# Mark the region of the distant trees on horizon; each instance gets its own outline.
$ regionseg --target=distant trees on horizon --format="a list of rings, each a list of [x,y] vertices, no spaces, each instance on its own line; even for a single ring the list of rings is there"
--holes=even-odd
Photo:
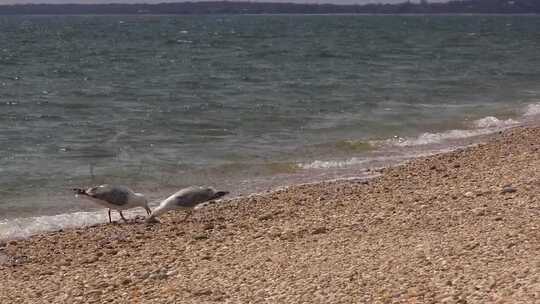
[[[159,14],[463,14],[540,14],[540,0],[456,0],[444,3],[433,3],[427,0],[421,0],[419,4],[408,1],[398,4],[377,4],[355,5],[283,3],[236,1],[185,2],[150,4],[34,4],[0,5],[0,15],[31,14]]]

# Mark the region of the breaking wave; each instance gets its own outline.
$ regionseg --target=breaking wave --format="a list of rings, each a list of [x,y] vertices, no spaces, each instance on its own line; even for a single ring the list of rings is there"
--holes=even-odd
[[[534,104],[529,104],[525,109],[524,115],[525,117],[536,116],[540,115],[540,103],[532,103]]]
[[[452,130],[439,133],[431,133],[427,132],[422,134],[415,138],[395,138],[385,141],[391,145],[403,147],[424,145],[435,144],[440,143],[446,140],[451,140],[462,139],[476,136],[485,135],[495,132],[494,130],[488,129],[481,129],[477,130]]]
[[[377,147],[386,146],[409,147],[436,144],[444,143],[446,141],[456,140],[491,134],[521,124],[520,120],[510,118],[506,119],[500,119],[494,116],[489,116],[473,121],[470,125],[471,129],[457,129],[434,133],[428,132],[423,133],[415,137],[405,138],[397,136],[386,140],[376,140],[364,143],[373,150]],[[301,163],[297,166],[302,169],[334,169],[345,168],[353,166],[364,165],[379,158],[367,158],[354,157],[344,160],[317,160],[307,163]],[[524,110],[523,117],[540,115],[540,103],[536,104],[529,104]],[[414,155],[403,155],[395,158],[408,158],[422,156],[419,154]]]
[[[86,227],[108,222],[107,212],[103,211],[87,212],[80,212],[70,213],[48,216],[41,216],[25,218],[17,218],[0,220],[0,241],[5,240],[21,238],[26,238],[37,233],[44,232],[56,231],[64,229]],[[136,210],[123,211],[127,218],[133,218],[137,215],[144,215],[144,212]]]
[[[359,165],[367,162],[369,160],[354,157],[347,160],[339,160],[341,161],[336,160],[328,161],[318,160],[312,161],[314,162],[298,164],[298,167],[305,169],[323,169],[338,168],[349,167],[355,165]]]
[[[472,124],[478,128],[493,128],[502,127],[513,126],[519,124],[519,121],[512,119],[501,120],[493,116],[489,116],[475,121]]]
[[[520,121],[509,118],[510,119],[500,119],[493,116],[489,116],[473,121],[471,125],[472,129],[455,129],[436,133],[426,132],[416,137],[410,138],[405,138],[397,137],[384,141],[387,144],[403,147],[425,145],[442,143],[442,142],[450,140],[456,140],[479,136],[486,135],[500,131],[510,127],[516,126],[520,124]]]

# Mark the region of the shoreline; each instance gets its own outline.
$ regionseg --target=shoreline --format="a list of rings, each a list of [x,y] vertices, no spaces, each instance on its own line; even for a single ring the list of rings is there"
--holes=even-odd
[[[480,144],[496,135],[497,131],[493,131],[486,134],[480,134],[434,145],[416,146],[405,146],[400,149],[412,149],[409,152],[383,161],[376,157],[367,162],[371,165],[355,165],[344,168],[338,167],[332,169],[337,169],[342,173],[337,173],[340,177],[332,177],[331,170],[318,168],[314,169],[307,169],[302,175],[285,175],[290,180],[285,184],[270,182],[266,184],[260,184],[262,179],[258,178],[253,187],[252,192],[236,192],[233,197],[223,199],[224,203],[248,199],[253,196],[271,195],[272,193],[302,186],[315,186],[321,183],[329,183],[362,180],[369,180],[379,176],[384,169],[403,165],[412,160],[427,157],[438,154],[451,152],[455,150]],[[81,210],[64,213],[17,217],[11,217],[0,219],[0,243],[29,238],[35,235],[58,232],[68,229],[81,229],[107,223],[108,219],[103,208],[94,204],[90,210]],[[147,215],[142,209],[136,208],[123,211],[127,216],[134,219]],[[157,197],[165,198],[178,189],[170,188],[170,193],[162,191],[160,196],[153,195],[150,203],[152,208],[157,207],[160,201]],[[329,171],[316,178],[305,178],[316,171]],[[516,128],[527,126],[527,121],[522,124],[509,128]],[[265,178],[276,178],[280,175],[268,176]],[[26,228],[17,230],[15,226],[19,227],[23,226]]]
[[[472,136],[448,140],[444,142],[421,145],[390,146],[386,148],[410,150],[402,155],[390,157],[386,160],[380,160],[381,156],[372,158],[364,165],[354,165],[343,168],[339,167],[322,169],[320,168],[308,169],[302,174],[294,174],[284,175],[288,182],[284,184],[273,182],[262,183],[260,177],[252,186],[252,192],[243,191],[235,193],[233,197],[222,199],[226,202],[248,199],[253,196],[268,195],[278,191],[285,191],[290,188],[302,186],[315,186],[321,183],[344,182],[352,180],[369,180],[378,176],[385,169],[403,165],[410,161],[423,158],[446,153],[480,144],[492,138],[502,131],[509,129],[534,126],[539,124],[534,120],[520,122],[514,125],[496,127],[491,130],[487,129]],[[90,210],[81,210],[65,213],[5,218],[0,220],[0,243],[28,238],[36,235],[72,229],[81,229],[107,223],[107,218],[101,207],[94,205]],[[128,218],[137,218],[146,214],[137,208],[124,211]],[[153,195],[150,199],[152,208],[157,207],[158,197],[164,198],[171,194],[162,190],[160,196]],[[316,172],[321,175],[316,178],[308,176]],[[267,176],[268,179],[274,179],[280,175]],[[337,170],[341,173],[332,174],[331,169]],[[418,137],[413,137],[408,140],[417,140]],[[172,194],[177,189],[169,189]],[[299,162],[299,166],[306,165]],[[17,227],[26,227],[18,230]],[[347,162],[348,158],[342,161]],[[332,177],[336,174],[340,176]]]
[[[277,302],[386,303],[477,303],[534,302],[540,300],[538,241],[540,202],[536,197],[540,182],[538,171],[540,164],[540,126],[511,128],[489,137],[488,141],[450,152],[413,159],[404,164],[382,169],[382,174],[368,181],[344,180],[292,186],[272,192],[249,196],[200,209],[186,222],[182,222],[183,212],[172,212],[162,217],[161,224],[148,226],[140,222],[125,224],[101,224],[91,227],[39,234],[26,239],[10,241],[0,246],[0,303],[93,303],[97,302],[124,303]]]
[[[414,137],[400,138],[403,142],[391,142],[392,139],[367,141],[374,147],[376,154],[342,159],[318,160],[312,162],[296,163],[300,171],[293,173],[283,173],[249,179],[251,188],[233,189],[233,197],[224,199],[225,201],[240,200],[245,199],[253,195],[265,195],[292,187],[317,184],[324,182],[336,182],[350,180],[370,179],[378,175],[377,171],[386,168],[403,165],[412,160],[449,152],[481,143],[495,136],[500,132],[508,129],[534,126],[538,125],[537,116],[525,117],[519,120],[499,120],[492,116],[487,116],[482,119],[495,119],[498,124],[474,129],[454,129],[436,133],[424,133]],[[76,229],[106,223],[107,219],[104,214],[103,209],[96,205],[91,207],[64,213],[40,214],[0,219],[0,242],[22,239],[38,234],[68,229]],[[452,137],[421,144],[414,143],[421,140],[424,135],[433,135],[442,136],[453,132],[470,132],[466,136]],[[148,198],[155,203],[179,189],[168,186],[167,191],[160,189],[159,195],[153,194]],[[146,214],[140,210],[136,209],[125,212],[132,218]],[[70,198],[70,202],[83,206],[84,204]],[[323,166],[316,166],[319,161]],[[330,167],[324,166],[328,162]]]
[[[247,162],[230,162],[186,171],[187,178],[163,185],[163,180],[155,180],[156,176],[150,176],[144,179],[135,178],[130,184],[138,192],[149,194],[148,198],[152,201],[164,198],[184,186],[209,184],[219,188],[227,188],[235,196],[244,196],[252,194],[300,184],[355,177],[366,177],[364,170],[398,165],[415,158],[446,152],[481,142],[495,133],[510,128],[538,124],[540,109],[537,102],[521,105],[514,115],[503,115],[498,112],[482,115],[470,121],[466,119],[451,128],[419,131],[417,134],[367,139],[346,139],[325,142],[322,149],[317,156],[304,159],[290,159],[283,162],[272,160],[251,164]],[[75,227],[77,222],[97,221],[99,207],[75,200],[69,188],[95,185],[94,180],[88,182],[88,176],[78,175],[76,179],[68,181],[68,185],[58,183],[57,177],[53,178],[53,182],[44,186],[41,191],[24,195],[26,184],[21,182],[4,195],[0,210],[4,217],[0,219],[0,241],[15,238],[26,237],[41,231],[52,231],[50,227]],[[86,213],[90,219],[84,218],[65,222],[59,226],[54,218]],[[105,174],[100,176],[101,181],[117,184],[126,182],[125,178],[119,180]],[[30,232],[16,231],[9,223],[23,227],[32,227]],[[359,143],[370,147],[360,151],[354,150],[354,146]],[[344,142],[351,142],[352,147],[335,148]],[[323,149],[336,148],[333,156]],[[42,201],[37,206],[31,203],[35,199]],[[227,174],[228,166],[233,166],[233,172]],[[212,177],[212,171],[217,171],[216,177]],[[167,177],[173,179],[174,174]],[[300,153],[300,148],[294,153]]]

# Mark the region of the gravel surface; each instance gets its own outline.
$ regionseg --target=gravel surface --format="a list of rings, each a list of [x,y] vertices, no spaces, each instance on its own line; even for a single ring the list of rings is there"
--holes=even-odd
[[[381,176],[368,182],[342,181],[296,186],[268,194],[227,201],[198,210],[188,221],[182,223],[183,212],[171,213],[161,218],[161,224],[147,225],[140,220],[125,224],[105,224],[83,229],[44,234],[0,245],[0,303],[337,303],[540,303],[540,236],[538,216],[540,209],[537,193],[540,186],[540,128],[516,128],[495,136],[486,143],[452,152],[414,160],[405,165],[384,169]]]

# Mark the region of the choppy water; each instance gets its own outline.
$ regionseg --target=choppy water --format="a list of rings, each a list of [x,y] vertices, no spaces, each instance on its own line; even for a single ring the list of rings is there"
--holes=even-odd
[[[0,17],[0,221],[13,229],[8,219],[91,210],[95,207],[75,200],[69,191],[72,186],[85,186],[103,182],[126,184],[155,198],[186,185],[209,184],[230,189],[236,194],[263,190],[292,183],[358,175],[358,168],[451,147],[460,139],[484,134],[520,123],[540,111],[540,17],[466,16],[131,16],[57,16],[37,17]]]

